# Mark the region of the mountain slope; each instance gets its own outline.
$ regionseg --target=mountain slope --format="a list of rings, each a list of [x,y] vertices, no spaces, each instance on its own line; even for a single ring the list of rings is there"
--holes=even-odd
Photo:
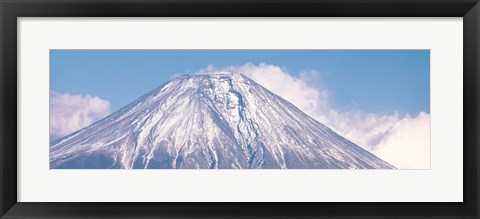
[[[286,168],[301,169],[346,168],[395,168],[377,157],[342,137],[327,127],[311,118],[293,105],[241,74],[220,73],[207,75],[181,76],[148,93],[115,113],[87,127],[53,142],[50,149],[50,168],[228,168]]]

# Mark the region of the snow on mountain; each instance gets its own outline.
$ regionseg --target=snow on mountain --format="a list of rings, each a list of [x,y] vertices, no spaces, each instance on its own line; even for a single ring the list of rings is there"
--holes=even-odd
[[[308,116],[289,102],[274,94],[240,73],[219,73],[215,74],[189,76],[185,75],[172,80],[143,96],[109,116],[83,129],[52,142],[50,149],[50,167],[75,169],[84,168],[123,168],[127,169],[138,168],[188,168],[211,168],[234,169],[238,168],[333,169],[357,169],[372,168],[389,169],[394,167],[336,133],[324,125]]]

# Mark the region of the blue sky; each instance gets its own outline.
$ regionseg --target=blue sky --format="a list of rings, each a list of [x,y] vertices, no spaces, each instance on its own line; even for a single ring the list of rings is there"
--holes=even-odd
[[[330,91],[332,104],[334,108],[357,109],[365,112],[378,113],[390,113],[397,111],[414,115],[421,111],[430,113],[430,50],[424,50],[50,50],[50,89],[55,92],[97,96],[109,101],[113,112],[144,94],[169,80],[173,74],[191,74],[210,65],[221,67],[251,63],[256,65],[263,63],[284,67],[291,74],[295,76],[306,70],[314,70],[319,73],[320,78],[318,86],[325,87]]]

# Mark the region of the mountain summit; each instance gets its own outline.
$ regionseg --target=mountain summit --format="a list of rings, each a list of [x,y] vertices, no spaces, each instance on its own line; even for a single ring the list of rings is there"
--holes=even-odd
[[[245,168],[325,169],[369,169],[374,168],[389,169],[394,167],[336,133],[321,123],[310,117],[293,105],[240,73],[219,73],[215,74],[189,76],[185,75],[174,79],[155,89],[107,117],[91,125],[51,143],[50,152],[50,168],[86,169],[103,168],[149,168],[166,169],[175,168],[196,169],[216,168],[227,169]]]

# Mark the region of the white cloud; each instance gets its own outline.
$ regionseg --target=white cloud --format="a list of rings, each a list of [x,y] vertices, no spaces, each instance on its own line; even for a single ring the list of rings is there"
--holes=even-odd
[[[219,68],[212,66],[202,69],[198,73],[205,74],[222,71],[240,72],[295,105],[307,114],[328,126],[343,136],[370,151],[398,168],[413,169],[428,169],[430,164],[430,115],[422,112],[418,116],[414,117],[407,115],[402,116],[397,112],[390,115],[384,114],[367,113],[357,110],[340,110],[332,108],[329,104],[329,91],[324,87],[316,87],[313,82],[319,82],[319,73],[313,70],[302,72],[296,77],[289,74],[287,69],[277,66],[263,63],[258,65],[248,63],[243,65],[223,67]]]
[[[53,91],[51,91],[50,98],[50,136],[52,141],[57,138],[71,133],[89,125],[98,120],[110,114],[110,105],[109,101],[101,99],[100,97],[87,95],[72,95],[67,93],[63,94]]]
[[[397,122],[401,119],[401,117],[398,112],[390,115],[369,113],[362,112],[357,110],[342,111],[331,109],[326,113],[315,117],[345,137],[351,140],[365,148],[371,151],[380,141],[388,130]]]
[[[408,116],[395,123],[385,136],[372,152],[399,168],[410,169],[414,168],[417,169],[430,169],[430,115],[422,112],[418,116],[414,117]]]

